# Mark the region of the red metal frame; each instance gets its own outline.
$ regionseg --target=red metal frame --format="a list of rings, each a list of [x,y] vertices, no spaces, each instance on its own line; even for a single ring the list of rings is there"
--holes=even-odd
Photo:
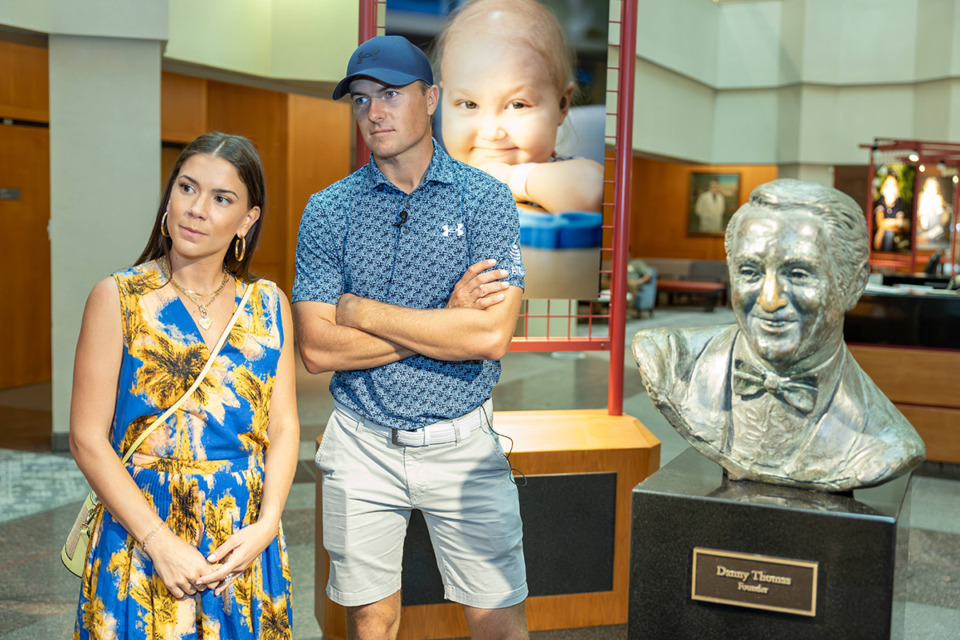
[[[611,340],[608,392],[608,414],[618,416],[622,414],[626,308],[626,277],[628,260],[629,220],[632,166],[633,97],[634,93],[637,11],[636,0],[626,0],[622,3],[620,24],[617,117],[616,164],[613,247],[611,285],[610,336]]]
[[[604,220],[603,230],[611,239],[611,247],[601,247],[601,255],[610,261],[610,270],[600,269],[598,276],[609,275],[611,284],[609,314],[595,314],[591,305],[589,313],[581,314],[571,307],[577,303],[571,301],[565,313],[553,314],[549,301],[546,314],[522,312],[523,325],[527,328],[530,319],[544,319],[548,327],[547,337],[515,336],[509,349],[516,352],[609,351],[608,414],[615,416],[622,415],[625,340],[628,250],[632,153],[633,103],[636,45],[637,0],[622,0],[619,20],[610,15],[609,24],[619,26],[619,41],[608,45],[618,50],[618,64],[609,68],[617,73],[619,85],[606,91],[617,95],[616,112],[606,114],[616,118],[616,136],[607,136],[608,148],[613,145],[613,152],[605,154],[605,168],[613,162],[614,179],[605,181],[604,193],[606,198],[608,184],[613,195],[613,202],[603,202]],[[384,32],[385,27],[376,20],[381,7],[385,9],[386,0],[359,0],[359,43]],[[357,130],[355,166],[359,168],[367,162],[369,151]],[[550,320],[567,319],[567,330],[562,336],[549,335]],[[594,335],[594,322],[606,319],[608,335]],[[574,322],[586,324],[586,336],[574,335],[573,330]]]
[[[859,144],[860,148],[869,149],[868,198],[867,224],[870,241],[870,266],[899,268],[908,267],[916,273],[918,264],[918,253],[916,240],[917,226],[916,222],[919,200],[917,187],[919,180],[915,180],[911,228],[911,254],[901,256],[885,253],[875,256],[872,239],[873,235],[874,217],[871,210],[873,201],[873,182],[875,170],[875,162],[874,153],[899,154],[896,158],[898,162],[915,165],[919,170],[919,165],[934,166],[940,164],[953,167],[960,172],[960,143],[882,138],[876,138],[872,144]],[[953,214],[951,234],[949,262],[952,266],[952,274],[957,275],[958,240],[957,224],[960,219],[958,207],[960,203],[960,184],[954,190]],[[910,160],[910,154],[916,154],[917,160]],[[918,170],[917,177],[924,174]]]
[[[379,34],[377,24],[378,6],[385,5],[385,0],[359,0],[358,30],[358,45]],[[354,161],[355,169],[359,169],[368,162],[369,150],[364,141],[359,128],[355,128],[355,156]],[[382,31],[382,25],[379,29]]]

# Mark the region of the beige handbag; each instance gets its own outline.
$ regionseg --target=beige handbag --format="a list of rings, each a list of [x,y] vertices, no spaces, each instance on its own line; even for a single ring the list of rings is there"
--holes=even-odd
[[[94,521],[102,506],[95,492],[91,490],[86,498],[78,516],[69,533],[61,553],[61,559],[65,567],[76,576],[81,576],[85,565]],[[255,285],[250,284],[246,287],[237,309],[221,335],[200,373],[191,386],[181,397],[158,418],[146,428],[124,454],[120,462],[123,466],[138,448],[155,429],[160,425],[188,398],[193,394],[205,377],[217,355],[229,336]]]

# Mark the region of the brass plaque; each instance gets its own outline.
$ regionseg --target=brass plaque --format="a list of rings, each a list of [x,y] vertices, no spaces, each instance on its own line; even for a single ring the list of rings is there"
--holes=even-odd
[[[693,551],[692,588],[691,597],[696,600],[809,616],[816,616],[818,563],[759,555],[732,552],[696,547]]]

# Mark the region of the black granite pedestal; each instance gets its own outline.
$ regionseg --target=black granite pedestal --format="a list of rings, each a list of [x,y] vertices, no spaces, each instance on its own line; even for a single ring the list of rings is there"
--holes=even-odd
[[[725,479],[721,466],[689,448],[633,490],[629,619],[629,639],[710,639],[717,638],[797,640],[902,638],[904,602],[894,599],[895,585],[901,582],[906,561],[909,503],[909,476],[900,477],[882,486],[843,494],[831,494]],[[779,565],[758,565],[758,556],[796,563],[813,581],[804,588],[797,577],[789,587],[744,579],[743,589],[791,590],[801,596],[813,589],[814,605],[806,614],[765,605],[766,595],[737,593],[737,579],[715,578],[726,571],[721,565],[751,567]],[[705,589],[703,551],[730,558],[712,564],[707,577],[734,589],[727,595],[736,605],[702,600]],[[696,592],[693,587],[694,550],[700,560],[700,575]],[[768,570],[770,574],[787,575],[786,571]]]

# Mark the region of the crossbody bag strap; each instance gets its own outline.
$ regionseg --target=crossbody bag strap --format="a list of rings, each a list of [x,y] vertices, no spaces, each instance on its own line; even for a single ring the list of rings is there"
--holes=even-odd
[[[225,328],[201,371],[189,389],[170,407],[144,430],[125,453],[121,460],[121,464],[125,464],[147,437],[175,411],[180,407],[182,403],[194,393],[208,373],[216,357],[227,339],[243,310],[256,283],[251,283],[246,286],[239,304],[232,317]]]

